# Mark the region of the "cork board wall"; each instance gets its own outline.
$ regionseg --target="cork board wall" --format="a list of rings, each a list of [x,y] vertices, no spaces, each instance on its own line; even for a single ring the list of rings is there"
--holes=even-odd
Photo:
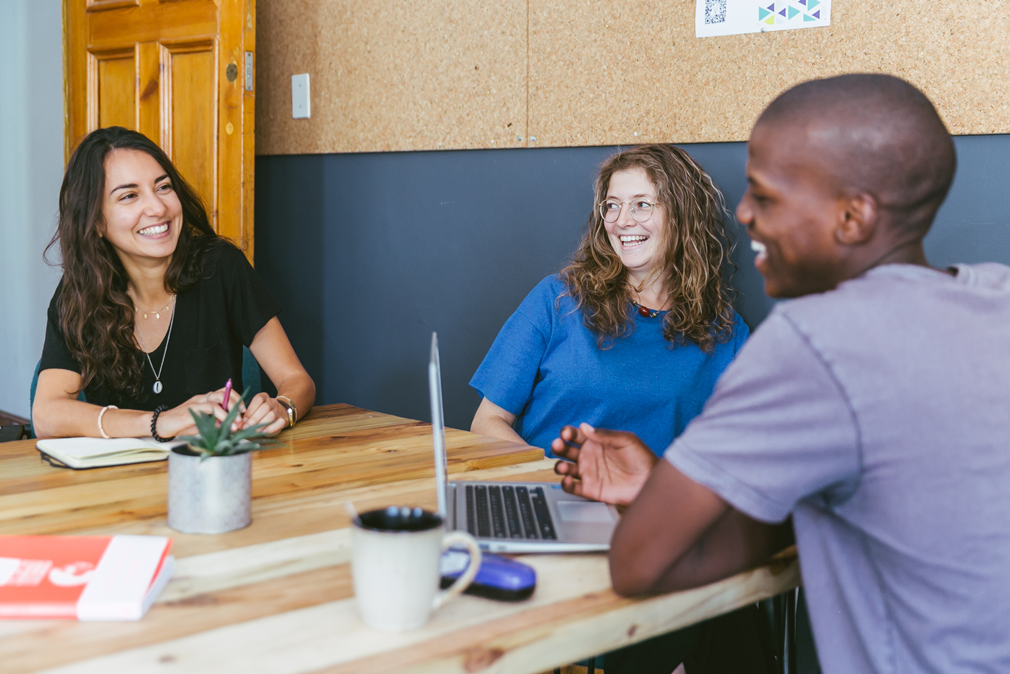
[[[953,134],[1010,133],[1010,2],[966,3],[949,0],[896,0],[880,3],[834,0],[831,27],[700,39],[694,37],[694,0],[626,0],[617,4],[593,0],[366,0],[258,0],[257,154],[282,154],[628,144],[647,142],[712,142],[745,140],[759,111],[781,91],[803,80],[848,72],[888,72],[912,81],[931,97]],[[308,71],[312,79],[312,119],[291,120],[290,75]]]
[[[499,147],[518,147],[526,141],[527,90],[527,0],[257,0],[257,55],[256,154],[290,154]],[[291,113],[291,74],[310,74],[311,118],[294,120]]]

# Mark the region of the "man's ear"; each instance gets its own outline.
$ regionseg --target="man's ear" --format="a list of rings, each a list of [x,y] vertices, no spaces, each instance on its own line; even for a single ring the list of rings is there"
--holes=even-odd
[[[839,221],[835,231],[835,238],[842,245],[860,245],[869,241],[873,236],[877,225],[878,213],[878,205],[876,199],[871,195],[863,193],[846,198],[839,213]]]

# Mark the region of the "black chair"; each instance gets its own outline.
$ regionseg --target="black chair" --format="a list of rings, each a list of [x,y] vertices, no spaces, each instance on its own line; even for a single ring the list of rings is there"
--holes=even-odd
[[[799,598],[799,587],[762,601],[759,605],[767,619],[769,638],[780,674],[797,674],[796,661],[796,614]]]
[[[0,443],[28,439],[31,437],[30,427],[25,425],[17,424],[0,425]]]
[[[780,674],[822,674],[806,606],[803,588],[799,587],[759,603],[768,617],[769,634],[775,653]]]

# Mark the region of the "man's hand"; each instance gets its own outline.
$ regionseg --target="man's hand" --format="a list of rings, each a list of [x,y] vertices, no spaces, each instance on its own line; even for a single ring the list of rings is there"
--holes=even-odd
[[[566,425],[551,445],[552,452],[568,461],[558,461],[554,471],[563,477],[562,488],[569,493],[617,505],[628,505],[635,499],[645,483],[658,458],[635,434],[627,432],[596,429],[584,423],[578,428]]]

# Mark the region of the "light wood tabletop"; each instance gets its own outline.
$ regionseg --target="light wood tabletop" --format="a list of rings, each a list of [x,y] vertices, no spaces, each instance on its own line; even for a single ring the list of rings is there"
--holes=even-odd
[[[800,579],[795,558],[788,554],[765,566],[696,590],[643,599],[623,599],[611,591],[605,554],[523,556],[538,572],[538,588],[531,599],[513,604],[463,596],[444,607],[420,630],[392,635],[363,627],[355,609],[351,579],[348,501],[361,511],[395,504],[436,508],[430,425],[343,405],[317,407],[300,424],[280,437],[289,446],[253,456],[253,523],[245,529],[220,535],[186,535],[166,526],[167,468],[165,462],[81,471],[54,469],[40,459],[32,440],[0,444],[0,534],[148,534],[172,536],[177,563],[174,577],[145,618],[137,623],[80,623],[72,621],[0,621],[0,672],[260,672],[276,674],[319,672],[499,672],[536,673],[711,617],[795,587]],[[446,430],[450,475],[455,479],[557,480],[541,450],[455,430]]]

